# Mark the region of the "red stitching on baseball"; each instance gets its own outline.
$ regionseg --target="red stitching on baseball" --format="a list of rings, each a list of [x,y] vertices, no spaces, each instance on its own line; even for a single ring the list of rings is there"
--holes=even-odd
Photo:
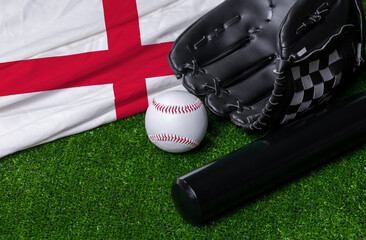
[[[154,99],[152,102],[152,104],[158,112],[159,111],[165,113],[175,114],[186,113],[192,112],[198,110],[201,106],[203,104],[201,100],[199,99],[198,99],[192,104],[184,106],[178,106],[164,105],[160,103],[159,103]]]
[[[197,145],[199,144],[195,141],[188,138],[177,135],[167,134],[157,134],[155,135],[150,135],[148,136],[149,138],[152,142],[159,141],[166,141],[173,142],[190,146],[195,147],[199,146]]]

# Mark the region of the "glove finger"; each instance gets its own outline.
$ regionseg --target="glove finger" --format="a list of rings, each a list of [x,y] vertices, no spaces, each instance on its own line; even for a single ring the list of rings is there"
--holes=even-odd
[[[354,4],[354,1],[340,0],[328,0],[326,1],[297,1],[287,15],[283,22],[279,35],[279,45],[281,49],[281,57],[284,59],[291,59],[296,60],[300,58],[304,58],[314,52],[322,48],[336,35],[338,35],[354,16],[348,16],[351,14],[357,16],[357,13],[350,11],[351,6]],[[353,26],[357,23],[352,23]]]
[[[200,66],[208,65],[220,56],[225,55],[231,51],[235,51],[235,47],[239,47],[247,42],[249,37],[247,33],[251,26],[255,26],[261,22],[266,18],[264,9],[269,8],[267,1],[247,1],[227,0],[201,18],[184,31],[182,35],[178,37],[174,44],[168,57],[170,61],[173,70],[179,72],[184,72],[186,64],[193,60],[197,61]]]
[[[184,74],[183,85],[191,92],[197,95],[204,95],[212,92],[216,83],[214,81],[218,80],[220,86],[225,87],[235,83],[257,71],[262,67],[262,62],[265,66],[273,58],[277,50],[277,36],[279,27],[283,18],[295,0],[284,0],[273,5],[273,1],[244,1],[228,0],[218,8],[211,12],[193,25],[175,43],[169,56],[173,69]],[[175,55],[180,54],[178,59]]]
[[[219,88],[213,93],[207,95],[205,101],[208,108],[214,113],[220,116],[228,116],[234,111],[248,115],[255,115],[260,112],[262,108],[258,104],[264,99],[269,97],[273,88],[275,77],[273,71],[275,67],[274,61],[254,74],[233,85],[226,88]]]
[[[266,106],[269,100],[270,96],[266,96],[251,106],[245,109],[241,110],[237,109],[236,111],[231,111],[230,116],[231,122],[238,126],[247,130],[251,129],[247,129],[247,125],[254,122],[260,117],[261,113],[261,112]]]
[[[254,44],[234,53],[226,58],[206,67],[200,69],[195,73],[191,73],[183,76],[183,86],[191,93],[202,96],[210,93],[217,92],[217,88],[223,88],[231,86],[249,77],[259,71],[270,63],[275,59],[274,53],[266,50],[265,48],[260,49]],[[250,56],[252,57],[245,57]]]

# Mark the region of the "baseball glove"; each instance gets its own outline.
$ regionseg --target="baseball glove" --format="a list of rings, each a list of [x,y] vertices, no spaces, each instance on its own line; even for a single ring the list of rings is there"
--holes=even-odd
[[[265,131],[299,117],[304,113],[323,103],[327,102],[340,84],[351,80],[352,75],[362,62],[364,19],[361,0],[227,0],[220,5],[196,21],[177,38],[168,56],[169,63],[178,78],[182,78],[183,85],[190,92],[199,96],[205,96],[206,106],[214,113],[220,116],[230,116],[232,122],[248,132]]]

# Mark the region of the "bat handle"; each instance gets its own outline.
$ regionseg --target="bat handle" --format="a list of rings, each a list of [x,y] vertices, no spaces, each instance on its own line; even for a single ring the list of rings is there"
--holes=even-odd
[[[356,144],[366,139],[366,92],[360,94],[319,112],[315,113],[275,131],[271,132],[262,138],[206,165],[176,179],[172,187],[172,195],[173,201],[180,214],[185,220],[194,225],[201,224],[210,218],[256,195],[292,178],[298,174],[315,166],[333,157]]]

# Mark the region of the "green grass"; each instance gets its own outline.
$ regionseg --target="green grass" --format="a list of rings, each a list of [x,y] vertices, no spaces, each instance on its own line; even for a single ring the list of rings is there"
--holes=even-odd
[[[184,222],[175,210],[170,195],[170,188],[174,179],[238,148],[254,140],[224,119],[209,114],[210,126],[206,137],[200,148],[189,153],[174,155],[159,150],[148,141],[144,128],[144,113],[83,133],[30,149],[4,158],[0,160],[0,239],[18,239],[27,238],[42,239],[46,238],[57,239],[71,238],[86,239],[271,239],[366,239],[366,145],[361,146],[324,165],[304,174],[298,178],[242,205],[238,208],[202,227],[194,227]],[[365,90],[364,84],[365,74],[345,95]]]
[[[207,135],[202,144],[197,150],[184,154],[173,155],[159,150],[148,141],[144,127],[144,113],[89,131],[40,146],[0,159],[0,239],[22,239],[26,238],[41,239],[366,239],[366,145],[362,145],[325,164],[310,171],[289,182],[246,203],[234,210],[204,226],[194,227],[183,221],[175,210],[170,195],[170,188],[174,179],[238,148],[254,140],[226,120],[209,114],[209,127]],[[365,90],[366,71],[363,71],[362,76],[343,96],[347,96]]]

